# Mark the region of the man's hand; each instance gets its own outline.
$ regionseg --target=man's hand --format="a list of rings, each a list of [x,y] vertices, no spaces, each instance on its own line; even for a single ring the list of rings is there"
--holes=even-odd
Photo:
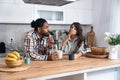
[[[52,36],[50,36],[48,42],[48,47],[51,48],[52,48],[53,43],[54,45],[54,40]]]

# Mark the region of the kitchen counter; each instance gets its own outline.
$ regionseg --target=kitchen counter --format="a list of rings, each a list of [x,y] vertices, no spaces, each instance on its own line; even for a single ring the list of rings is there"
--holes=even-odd
[[[32,79],[30,78],[34,79],[39,77],[39,79],[37,80],[43,80],[55,78],[60,77],[72,75],[83,73],[94,71],[106,69],[120,67],[120,59],[116,60],[104,59],[98,59],[92,58],[82,57],[78,58],[80,59],[74,60],[69,61],[67,57],[65,57],[61,60],[53,61],[31,61],[30,68],[24,71],[11,73],[5,72],[0,72],[0,80],[14,80],[18,79],[16,80]],[[0,61],[0,65],[1,65],[5,64],[4,61]],[[81,80],[85,80],[87,79],[83,79]],[[85,74],[84,75],[85,77]]]

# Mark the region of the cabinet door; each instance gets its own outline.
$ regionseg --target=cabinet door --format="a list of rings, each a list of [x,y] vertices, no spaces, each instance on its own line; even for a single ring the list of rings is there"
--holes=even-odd
[[[0,23],[30,23],[32,20],[33,10],[31,9],[33,9],[31,5],[20,5],[6,4],[1,4],[0,7]]]
[[[65,19],[65,23],[70,24],[72,24],[74,22],[80,22],[77,20],[79,20],[77,16],[78,15],[77,10],[69,9],[65,9],[65,15],[64,13],[65,17],[64,15]]]
[[[14,0],[0,0],[0,4],[13,4],[14,2]]]
[[[54,11],[42,10],[38,10],[39,17],[44,18],[49,22],[62,22],[63,20],[63,11]]]
[[[61,7],[53,6],[41,5],[37,6],[39,5],[34,5],[34,18],[36,19],[42,17],[40,18],[44,18],[49,22],[47,23],[54,24],[59,24],[64,22],[64,12],[62,8]]]
[[[92,7],[92,0],[80,0],[78,1],[77,1],[73,3],[63,6],[63,7],[65,10],[65,22],[69,24],[73,23],[74,22],[80,22],[82,24],[92,24],[92,10],[93,12]]]
[[[109,69],[107,70],[97,71],[88,73],[87,80],[117,80],[117,70],[115,69]]]
[[[87,10],[73,9],[66,9],[65,12],[65,22],[69,24],[70,24],[74,22],[80,22],[82,24],[92,24],[92,11],[91,10]]]

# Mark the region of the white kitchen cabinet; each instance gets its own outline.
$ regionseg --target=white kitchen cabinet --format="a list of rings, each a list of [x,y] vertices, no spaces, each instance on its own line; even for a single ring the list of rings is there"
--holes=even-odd
[[[14,4],[14,0],[0,0],[0,4]]]
[[[84,78],[84,74],[79,74],[75,75],[67,76],[59,78],[49,79],[47,80],[86,80]]]
[[[71,76],[64,76],[63,74],[63,77],[59,77],[55,76],[57,78],[51,78],[53,79],[49,78],[48,79],[42,78],[36,78],[26,79],[29,80],[85,80],[84,77],[84,73],[80,74],[74,75],[71,74]]]
[[[65,16],[65,23],[70,24],[74,22],[80,22],[82,24],[92,24],[92,10],[93,12],[92,7],[92,0],[79,0],[81,1],[77,1],[73,3],[66,5],[62,7],[64,9],[65,13],[64,12]]]
[[[76,10],[68,9],[66,9],[64,14],[65,16],[65,23],[70,24],[76,21],[79,21],[77,20],[78,18],[77,17]]]
[[[87,80],[119,80],[117,77],[117,72],[118,72],[116,68],[114,68],[112,69],[103,70],[99,71],[89,72],[87,75]]]
[[[88,70],[87,72],[81,73],[81,70],[79,75],[79,71],[75,73],[76,72],[72,72],[69,74],[65,73],[61,74],[59,74],[52,76],[41,77],[28,79],[26,80],[119,80],[119,77],[118,68],[111,68],[113,69],[109,69],[94,71],[96,70],[90,71]],[[67,75],[69,76],[64,76]]]
[[[63,22],[64,21],[63,16],[63,11],[54,11],[42,10],[38,10],[38,13],[39,17],[46,19],[47,21],[51,23],[54,22],[54,23],[57,22]]]
[[[31,21],[41,17],[40,10],[49,11],[53,12],[53,15],[52,16],[48,16],[48,14],[45,15],[48,17],[52,17],[52,20],[46,20],[51,24],[62,24],[64,21],[64,13],[62,9],[63,8],[61,8],[57,6],[53,6],[41,5],[29,4],[23,3],[23,1],[21,2],[20,0],[16,1],[18,0],[14,0],[14,1],[13,3],[15,4],[10,4],[8,1],[9,4],[4,3],[6,4],[1,3],[0,8],[0,23],[30,23]],[[59,13],[57,12],[62,12],[62,15],[56,15],[57,14]],[[61,17],[62,16],[62,19]]]
[[[82,10],[76,9],[70,10],[72,9],[66,9],[64,15],[65,13],[65,23],[69,23],[67,24],[75,22],[80,22],[82,24],[92,24],[92,11],[90,10],[86,11],[88,10]]]
[[[64,18],[60,18],[63,20],[58,20],[53,18],[53,20],[46,20],[51,24],[70,24],[74,22],[80,22],[82,24],[92,24],[92,0],[83,0],[77,1],[67,5],[61,6],[52,6],[44,5],[28,4],[25,3],[21,0],[0,0],[0,23],[30,23],[34,18],[34,20],[41,17],[39,11],[41,10],[57,12],[57,11],[59,12],[63,12],[63,16],[62,17]],[[47,17],[51,17],[49,16],[46,14]],[[52,15],[53,17],[55,16],[53,15]]]
[[[27,5],[29,4],[25,5],[19,5],[13,4],[15,5],[11,4],[1,4],[0,7],[0,23],[30,23],[32,21],[33,17],[33,6],[31,5]]]
[[[20,5],[25,5],[26,3],[25,4],[23,0],[14,0],[14,3]]]
[[[34,19],[41,18],[39,17],[44,18],[49,22],[47,23],[54,24],[60,24],[64,23],[64,12],[62,8],[57,6],[53,6],[41,5],[34,5]]]
[[[92,0],[79,0],[81,1],[77,1],[63,6],[57,7],[59,6],[49,6],[39,5],[35,5],[34,9],[35,7],[35,18],[41,17],[40,16],[38,13],[39,10],[43,10],[54,11],[63,11],[63,21],[48,20],[49,23],[58,24],[70,24],[74,22],[80,22],[82,24],[92,24]]]
[[[25,4],[23,0],[0,0],[0,4]]]
[[[112,68],[114,69],[109,69],[97,71],[90,72],[84,73],[79,74],[75,75],[62,77],[53,79],[50,79],[51,80],[119,80],[117,77],[118,74],[116,73],[118,72],[117,69],[118,68]],[[48,80],[49,80],[49,79],[48,79]]]

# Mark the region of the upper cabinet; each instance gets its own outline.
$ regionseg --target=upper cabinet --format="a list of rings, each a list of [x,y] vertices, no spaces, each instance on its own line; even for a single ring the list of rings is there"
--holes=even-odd
[[[14,4],[14,0],[0,0],[0,4]]]
[[[30,23],[33,18],[33,5],[29,4],[25,4],[22,0],[0,0],[0,23]]]
[[[31,21],[41,17],[47,19],[47,21],[51,24],[70,24],[74,22],[80,22],[82,24],[92,24],[92,0],[83,0],[77,1],[73,3],[68,4],[63,6],[53,6],[43,5],[37,4],[39,5],[33,4],[27,4],[22,1],[24,0],[0,0],[0,23],[30,23]]]
[[[1,4],[0,7],[0,23],[27,23],[31,22],[31,21],[33,17],[32,18],[33,15],[32,6],[30,5],[19,5],[13,4],[15,5],[11,4]]]
[[[92,10],[93,12],[92,7],[92,0],[82,0],[75,2],[64,6],[62,7],[64,10],[65,19],[65,23],[67,23],[80,22],[82,24],[92,24]]]
[[[92,11],[82,10],[76,9],[70,10],[72,9],[66,9],[64,14],[65,16],[65,23],[79,22],[82,24],[92,24]]]
[[[39,16],[39,17],[44,18],[48,21],[63,21],[64,20],[63,17],[63,11],[58,11],[44,10],[39,10],[37,11]]]
[[[35,5],[34,9],[35,7],[34,13],[35,11],[35,18],[42,17],[47,19],[48,18],[52,18],[48,20],[49,23],[56,24],[70,24],[74,22],[80,22],[82,24],[92,24],[92,10],[93,12],[92,7],[92,0],[79,0],[81,1],[77,1],[73,3],[72,3],[62,6],[57,7],[59,6],[51,6],[39,5]],[[59,14],[55,14],[58,12],[62,12],[62,13],[61,17]],[[57,18],[57,15],[59,19],[60,18],[61,20],[54,19]],[[44,11],[45,11],[47,12],[43,14]]]
[[[34,5],[34,19],[41,18],[39,17],[44,18],[49,22],[47,23],[54,24],[60,24],[64,23],[64,12],[62,8],[57,6],[53,6],[43,5]]]

